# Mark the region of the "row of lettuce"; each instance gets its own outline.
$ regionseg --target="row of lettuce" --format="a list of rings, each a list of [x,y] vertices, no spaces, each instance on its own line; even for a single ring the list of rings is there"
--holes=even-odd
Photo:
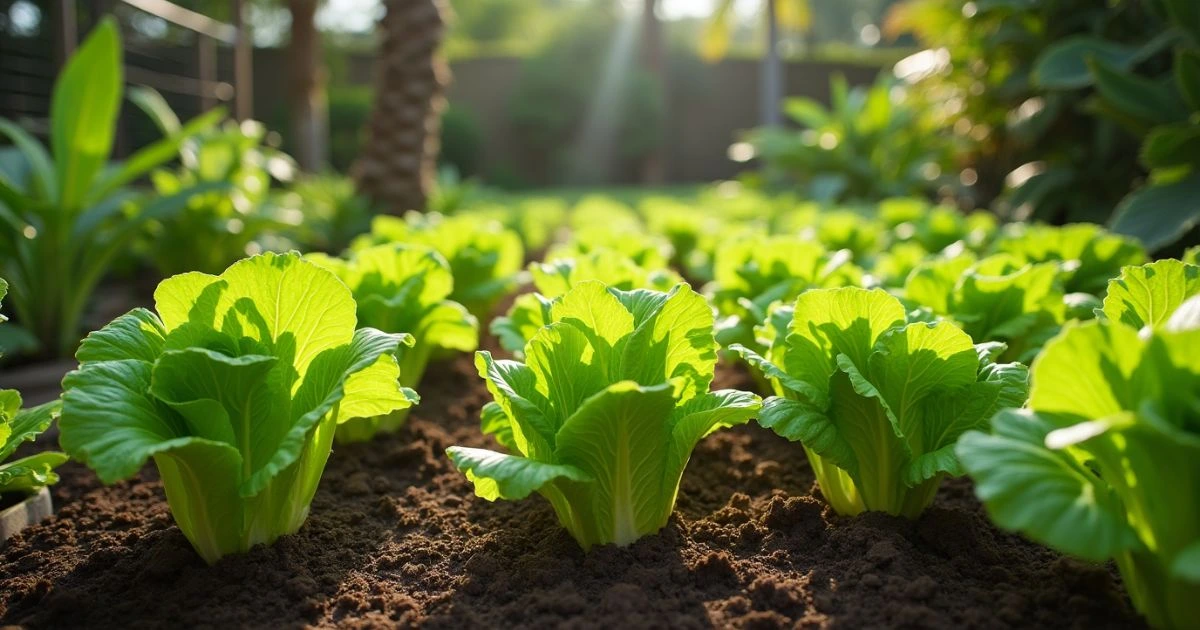
[[[59,424],[63,449],[109,483],[130,477],[152,458],[158,467],[175,521],[209,563],[297,530],[304,521],[333,442],[363,441],[401,427],[431,358],[476,349],[481,325],[527,280],[537,291],[520,295],[489,327],[513,359],[478,351],[475,363],[494,399],[481,412],[481,427],[505,452],[453,446],[447,454],[486,500],[542,494],[579,545],[629,544],[667,524],[691,450],[706,434],[752,420],[803,446],[824,497],[839,515],[874,510],[915,519],[931,504],[944,477],[969,474],[995,522],[1061,550],[1092,560],[1116,559],[1135,604],[1158,627],[1193,627],[1200,622],[1200,467],[1200,249],[1152,263],[1138,244],[1093,226],[996,225],[990,214],[966,215],[911,199],[890,199],[869,215],[715,192],[697,203],[652,197],[635,208],[597,196],[571,207],[544,201],[477,208],[448,217],[435,214],[382,217],[341,256],[266,253],[237,262],[219,275],[189,272],[167,279],[155,291],[155,310],[135,309],[85,338],[76,355],[81,367],[65,379]],[[6,457],[17,443],[49,425],[59,403],[18,413],[19,399],[5,392]],[[51,481],[60,454],[42,454],[0,468],[0,480],[28,490]],[[718,358],[745,361],[771,396],[733,390],[710,391]],[[545,253],[523,269],[527,251]]]

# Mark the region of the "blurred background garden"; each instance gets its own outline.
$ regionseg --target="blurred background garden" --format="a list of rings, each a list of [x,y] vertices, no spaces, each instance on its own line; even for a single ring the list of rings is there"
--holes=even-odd
[[[885,199],[914,198],[941,212],[991,211],[999,221],[1098,222],[1162,255],[1178,254],[1195,241],[1200,207],[1200,47],[1200,6],[1186,0],[207,0],[0,0],[0,168],[9,207],[39,192],[29,178],[39,166],[27,149],[36,142],[54,145],[54,80],[89,32],[111,15],[119,37],[121,100],[111,123],[101,111],[88,124],[113,127],[97,136],[99,190],[73,201],[93,211],[79,230],[100,230],[117,215],[141,217],[103,259],[78,258],[87,285],[120,278],[153,287],[153,278],[190,270],[216,272],[242,256],[266,250],[342,251],[379,214],[481,212],[516,226],[534,252],[541,219],[601,201],[667,217],[664,198],[686,207],[736,206],[740,214],[768,218],[800,206],[871,214]],[[51,331],[0,341],[5,349],[62,356],[73,346],[92,288],[45,306],[57,314],[17,313],[18,322],[55,321],[68,329],[55,351]],[[21,243],[5,250],[5,275],[20,275]],[[12,219],[14,234],[38,227]],[[160,201],[159,218],[145,208],[150,198]]]

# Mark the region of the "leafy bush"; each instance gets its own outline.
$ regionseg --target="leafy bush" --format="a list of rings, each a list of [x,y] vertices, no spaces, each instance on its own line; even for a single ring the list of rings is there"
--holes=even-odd
[[[906,324],[905,309],[897,299],[878,289],[813,289],[802,294],[791,309],[775,309],[770,320],[771,344],[765,357],[739,345],[732,346],[771,380],[777,395],[766,400],[757,421],[789,440],[802,442],[824,497],[837,512],[846,516],[874,510],[915,519],[933,500],[942,478],[962,472],[953,450],[958,437],[967,430],[983,426],[998,409],[1020,406],[1025,401],[1027,372],[1023,365],[994,363],[1003,343],[973,344],[971,337],[949,322]]]
[[[216,109],[170,132],[168,136],[139,150],[121,164],[106,163],[113,143],[122,90],[121,47],[116,23],[106,17],[74,54],[56,80],[51,104],[49,153],[35,138],[8,120],[0,119],[0,133],[11,139],[20,157],[0,160],[0,272],[10,283],[12,305],[20,325],[33,334],[45,355],[69,356],[78,344],[82,318],[96,287],[117,256],[127,250],[149,221],[165,219],[176,214],[195,194],[221,189],[225,183],[200,186],[158,198],[141,195],[125,187],[152,169],[176,156],[181,141],[214,125],[224,114]],[[147,91],[131,93],[131,99],[162,125],[164,118],[162,99]]]
[[[449,262],[454,278],[454,290],[449,297],[454,301],[464,305],[477,320],[486,321],[501,298],[514,290],[519,283],[521,267],[524,261],[524,251],[519,235],[494,221],[479,221],[471,217],[446,217],[437,213],[423,214],[409,211],[403,219],[390,216],[377,216],[372,222],[371,232],[355,241],[352,249],[362,249],[373,244],[408,243],[427,246],[437,251]]]
[[[290,156],[263,144],[268,132],[263,125],[254,121],[227,121],[221,128],[196,135],[184,142],[180,154],[181,168],[175,172],[164,170],[155,171],[151,178],[157,192],[164,196],[175,194],[203,183],[228,183],[228,189],[192,195],[182,212],[167,220],[151,223],[147,242],[158,269],[164,276],[193,271],[216,273],[258,248],[256,241],[269,232],[282,230],[300,222],[300,217],[281,212],[282,208],[268,202],[272,179],[290,182],[296,167]]]
[[[1105,305],[1107,320],[1072,325],[1049,343],[1032,368],[1033,385],[1028,409],[1003,410],[992,419],[993,435],[973,430],[962,436],[956,450],[991,518],[1001,527],[1016,530],[1055,549],[1093,561],[1115,560],[1133,602],[1153,627],[1186,628],[1200,625],[1200,513],[1197,509],[1196,488],[1200,486],[1200,413],[1195,392],[1200,391],[1200,330],[1195,319],[1173,315],[1185,311],[1178,289],[1182,280],[1196,293],[1200,268],[1166,260],[1150,266],[1125,269],[1122,281],[1115,281]],[[1139,323],[1149,326],[1141,336]]]
[[[1000,206],[1018,217],[1053,222],[1103,221],[1112,216],[1114,231],[1138,237],[1151,251],[1172,242],[1196,224],[1200,211],[1192,200],[1198,191],[1194,144],[1199,136],[1194,114],[1200,109],[1200,34],[1191,0],[1158,0],[1142,2],[1097,2],[1093,0],[1064,0],[1056,2],[978,2],[965,5],[959,0],[907,0],[896,5],[886,29],[894,35],[910,31],[928,49],[896,65],[897,72],[905,76],[941,126],[953,129],[970,146],[968,161],[977,174],[983,202],[1006,192]]]
[[[820,202],[875,201],[893,196],[933,194],[942,186],[958,184],[951,171],[953,148],[947,136],[903,96],[902,88],[883,76],[869,89],[850,89],[844,78],[837,76],[831,82],[831,105],[827,108],[814,100],[803,98],[787,99],[783,112],[803,130],[767,127],[755,130],[748,137],[770,180],[798,184],[805,197]]]
[[[237,262],[218,277],[192,271],[163,281],[155,292],[156,313],[139,307],[85,338],[76,356],[82,366],[65,377],[60,441],[67,453],[91,467],[106,484],[132,476],[153,456],[177,525],[207,563],[297,530],[304,521],[330,451],[336,425],[354,418],[379,416],[415,403],[415,393],[396,384],[399,375],[394,353],[404,338],[369,328],[356,329],[355,302],[349,290],[333,274],[293,255],[265,254]]]
[[[413,344],[397,349],[401,386],[415,388],[420,382],[432,353],[440,349],[470,352],[478,347],[478,322],[462,305],[446,298],[453,292],[454,281],[449,264],[434,250],[416,245],[386,244],[360,250],[343,259],[317,254],[307,255],[308,260],[335,273],[350,289],[357,304],[358,323],[387,332],[402,333],[412,336]],[[409,409],[399,409],[385,416],[352,419],[338,425],[336,439],[340,442],[366,441],[374,437],[378,431],[390,432],[401,428]]]
[[[761,405],[756,395],[730,390],[708,392],[716,360],[712,312],[702,297],[681,284],[668,293],[645,290],[619,291],[597,282],[583,282],[562,296],[551,308],[551,323],[538,331],[525,348],[526,363],[493,359],[489,352],[478,352],[476,364],[495,400],[483,412],[483,431],[493,435],[511,454],[453,446],[446,453],[474,484],[476,494],[488,500],[524,498],[536,490],[550,501],[561,523],[585,550],[600,544],[627,545],[662,528],[669,518],[690,453],[702,437],[721,428],[746,422]]]
[[[665,292],[683,280],[668,268],[645,268],[623,254],[609,249],[596,249],[587,253],[568,258],[556,259],[546,263],[532,263],[528,268],[537,292],[519,295],[506,315],[492,320],[490,331],[495,334],[503,348],[520,358],[528,342],[536,332],[551,321],[554,299],[562,296],[583,282],[599,281],[616,290],[629,291],[636,289],[647,289]]]
[[[0,390],[0,495],[12,493],[36,494],[41,488],[58,482],[58,476],[52,470],[69,459],[63,453],[46,451],[11,461],[7,461],[22,443],[33,440],[50,426],[60,409],[59,400],[28,409],[22,409],[22,397],[16,390]],[[0,278],[0,300],[7,294],[7,283]],[[6,320],[0,315],[0,323]]]

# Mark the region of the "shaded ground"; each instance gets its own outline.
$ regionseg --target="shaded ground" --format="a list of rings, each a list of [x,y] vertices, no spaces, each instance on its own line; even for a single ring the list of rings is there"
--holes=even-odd
[[[421,625],[435,628],[494,627],[867,627],[980,628],[1039,627],[1124,628],[1141,627],[1111,570],[1069,560],[991,527],[965,481],[947,482],[934,507],[916,523],[875,514],[849,519],[835,517],[813,493],[813,478],[800,449],[753,425],[708,437],[697,449],[685,475],[676,514],[663,532],[624,549],[605,547],[585,556],[557,523],[542,498],[492,504],[478,499],[442,453],[449,444],[491,446],[477,429],[477,412],[488,396],[467,357],[429,367],[422,403],[403,432],[371,443],[335,449],[305,527],[274,545],[206,567],[173,524],[152,466],[132,481],[104,489],[87,469],[70,463],[54,492],[59,514],[11,540],[0,553],[0,625],[103,628],[361,626]],[[718,386],[752,387],[744,372],[721,367]]]

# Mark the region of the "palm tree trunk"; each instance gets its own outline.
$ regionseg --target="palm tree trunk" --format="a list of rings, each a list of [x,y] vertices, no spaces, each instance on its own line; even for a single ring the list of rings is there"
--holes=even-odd
[[[300,167],[309,172],[320,170],[328,161],[328,111],[324,72],[319,36],[315,23],[315,14],[319,0],[289,0],[291,19],[291,39],[289,44],[291,79],[291,122],[295,157]]]
[[[364,149],[354,169],[360,191],[374,200],[385,211],[398,214],[408,210],[423,210],[435,184],[441,114],[445,107],[444,90],[449,81],[449,69],[437,52],[443,40],[448,8],[444,0],[385,0],[386,12],[381,21],[381,47],[376,59],[375,98]]]

